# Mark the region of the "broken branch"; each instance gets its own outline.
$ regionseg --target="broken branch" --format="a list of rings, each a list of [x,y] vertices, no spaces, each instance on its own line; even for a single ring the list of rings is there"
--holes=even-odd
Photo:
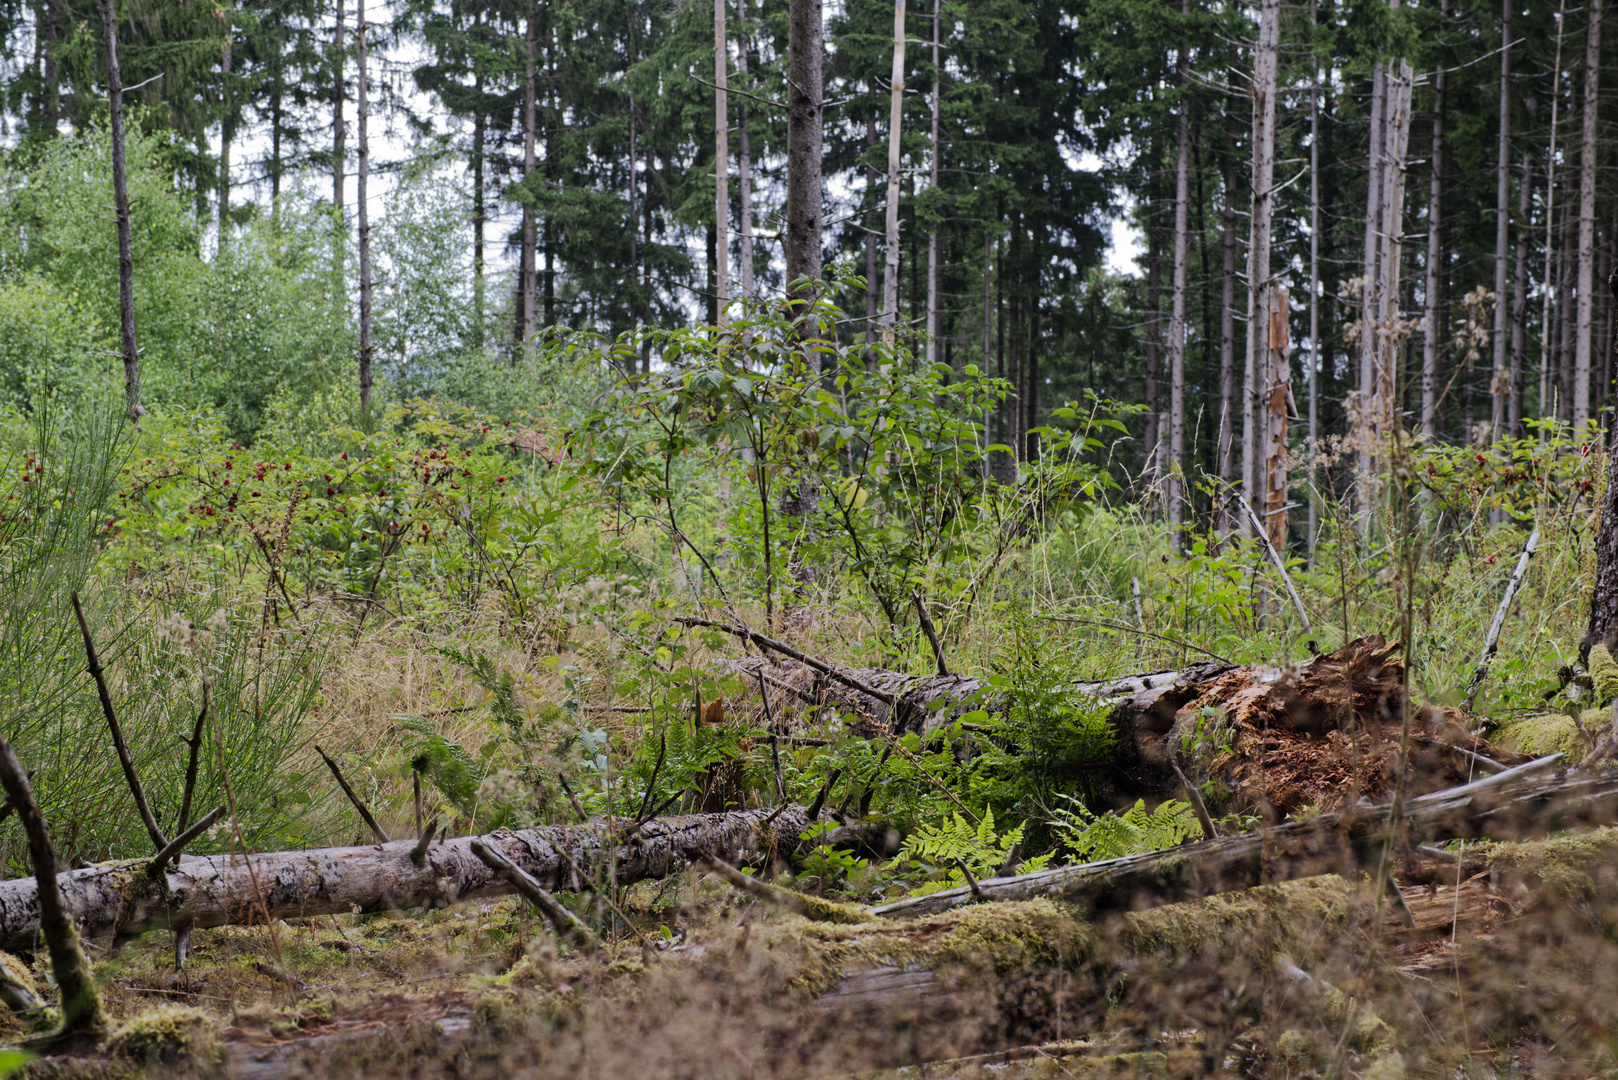
[[[326,764],[345,794],[356,809],[379,843],[386,844],[391,842],[390,838],[376,821],[364,803],[347,782],[338,766],[317,744],[314,748]]]

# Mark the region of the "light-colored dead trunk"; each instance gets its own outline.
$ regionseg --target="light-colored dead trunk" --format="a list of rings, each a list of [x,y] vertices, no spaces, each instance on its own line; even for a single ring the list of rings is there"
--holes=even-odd
[[[1431,148],[1427,247],[1424,274],[1423,360],[1420,381],[1420,433],[1428,439],[1435,437],[1438,385],[1438,363],[1446,328],[1440,325],[1441,315],[1440,295],[1442,287],[1440,278],[1442,259],[1444,131],[1447,83],[1447,73],[1441,66],[1433,76],[1435,99]],[[1450,9],[1450,0],[1442,0],[1441,15],[1447,20]],[[1498,245],[1504,243],[1505,233],[1503,227],[1497,231],[1497,256],[1501,254]],[[1505,127],[1502,123],[1502,153],[1505,149]]]
[[[742,298],[752,298],[755,292],[754,271],[750,134],[748,125],[749,111],[745,103],[741,106],[738,129],[738,241],[739,285]],[[738,39],[737,72],[745,79],[749,69],[749,38],[747,32],[747,0],[737,0]]]
[[[1510,364],[1507,348],[1506,268],[1509,240],[1509,177],[1511,18],[1511,0],[1503,0],[1499,96],[1500,117],[1498,130],[1494,275],[1495,304],[1493,330],[1493,370],[1491,382],[1491,411],[1490,442],[1497,440],[1504,434],[1509,409],[1509,376]],[[1443,79],[1442,68],[1436,78]],[[1437,182],[1435,174],[1434,187],[1436,192]]]
[[[1369,532],[1375,492],[1376,459],[1374,452],[1374,426],[1377,323],[1384,188],[1382,180],[1387,90],[1385,67],[1379,62],[1373,70],[1369,136],[1366,221],[1361,273],[1358,388],[1350,411],[1350,426],[1358,444],[1356,490],[1357,525],[1362,537]]]
[[[728,105],[728,38],[726,26],[727,0],[714,0],[715,162],[716,195],[715,200],[715,264],[713,268],[715,283],[717,324],[723,326],[727,319],[727,305],[730,293],[729,276],[729,223],[728,158],[729,154]]]
[[[1575,358],[1571,399],[1573,424],[1581,428],[1590,418],[1590,394],[1593,348],[1594,274],[1596,175],[1598,152],[1597,135],[1601,21],[1602,11],[1601,0],[1587,0],[1588,21],[1581,148],[1577,292],[1577,314]]]
[[[905,51],[905,0],[894,0],[893,57],[890,92],[890,120],[888,151],[884,291],[882,318],[884,340],[891,345],[895,339],[898,309],[900,244],[899,235],[900,172]]]
[[[1260,6],[1260,25],[1252,82],[1251,211],[1248,256],[1248,346],[1246,353],[1243,404],[1243,490],[1250,506],[1264,506],[1268,484],[1266,474],[1269,385],[1271,381],[1270,335],[1266,331],[1272,306],[1270,257],[1273,205],[1273,184],[1280,11],[1280,0],[1263,0]]]
[[[1169,330],[1169,459],[1164,488],[1168,521],[1177,547],[1181,542],[1180,529],[1185,520],[1184,478],[1185,474],[1184,440],[1186,327],[1190,137],[1189,112],[1191,105],[1187,40],[1182,36],[1179,45],[1177,61],[1181,95],[1178,105],[1175,211],[1174,226],[1171,316]],[[1181,16],[1186,17],[1189,12],[1188,0],[1181,0]]]
[[[361,408],[369,410],[371,403],[373,378],[372,309],[372,278],[368,189],[369,160],[368,147],[368,127],[369,111],[366,48],[367,31],[364,0],[356,0],[357,128],[358,140],[357,211],[359,273],[359,391]]]
[[[932,21],[931,59],[933,67],[933,83],[930,107],[930,187],[935,191],[939,188],[941,145],[940,135],[941,103],[940,21],[941,13],[941,0],[934,0]],[[940,269],[939,260],[939,230],[935,222],[928,235],[927,291],[926,305],[927,363],[931,366],[938,362]]]

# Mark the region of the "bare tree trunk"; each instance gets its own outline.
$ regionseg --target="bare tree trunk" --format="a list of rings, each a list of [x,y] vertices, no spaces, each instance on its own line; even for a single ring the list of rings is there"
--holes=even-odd
[[[818,280],[821,276],[822,187],[823,31],[822,0],[790,0],[789,6],[786,229],[783,243],[787,283],[805,279]],[[795,292],[796,299],[813,300],[816,294],[812,288]]]
[[[1358,528],[1362,536],[1369,534],[1376,484],[1376,457],[1373,451],[1374,427],[1377,325],[1384,188],[1382,176],[1385,155],[1384,144],[1387,88],[1385,70],[1380,60],[1373,69],[1370,123],[1366,221],[1361,282],[1361,311],[1359,349],[1359,386],[1354,404],[1358,415],[1351,410],[1350,427],[1358,426],[1357,435],[1361,445],[1358,455],[1356,491]]]
[[[1566,24],[1564,0],[1557,21],[1557,40],[1552,70],[1553,77],[1550,134],[1547,150],[1546,189],[1546,238],[1544,248],[1544,288],[1542,292],[1541,342],[1542,348],[1539,394],[1539,412],[1542,419],[1552,418],[1556,413],[1547,409],[1548,395],[1551,390],[1552,334],[1550,321],[1555,248],[1554,238],[1555,204],[1555,171],[1560,89],[1561,58]],[[1541,428],[1540,441],[1548,439],[1548,433]]]
[[[472,167],[473,175],[473,255],[474,341],[479,347],[483,346],[486,310],[485,237],[487,218],[484,178],[486,162],[485,153],[487,118],[481,106],[484,81],[483,73],[480,68],[474,83],[476,94],[480,104],[474,119]],[[631,235],[633,236],[633,214],[631,214]]]
[[[1577,305],[1572,296],[1577,271],[1575,207],[1566,199],[1562,214],[1562,237],[1559,257],[1558,326],[1559,353],[1557,387],[1557,417],[1564,422],[1571,421],[1576,328],[1574,323]]]
[[[900,255],[899,229],[900,171],[905,52],[905,0],[894,0],[893,58],[891,74],[889,146],[888,151],[884,289],[882,320],[884,341],[892,345],[895,339],[898,302],[898,271]]]
[[[1607,443],[1606,486],[1602,501],[1600,522],[1592,531],[1596,560],[1589,623],[1581,652],[1587,656],[1589,648],[1598,643],[1604,644],[1611,650],[1618,651],[1618,422],[1609,421]],[[1608,280],[1609,293],[1618,300],[1618,273]]]
[[[346,306],[344,278],[344,251],[346,244],[345,190],[346,146],[346,124],[343,113],[346,91],[346,75],[344,59],[346,44],[346,0],[337,0],[333,45],[334,74],[332,96],[333,131],[332,179],[333,185],[332,256],[333,312],[341,312]]]
[[[126,408],[129,419],[137,424],[144,410],[140,402],[139,353],[137,346],[133,299],[133,259],[129,201],[127,187],[123,109],[123,91],[119,66],[115,0],[103,0],[103,19],[108,70],[109,117],[112,151],[114,201],[118,246],[121,348],[125,377]]]
[[[1494,281],[1495,301],[1493,331],[1493,368],[1490,391],[1491,397],[1490,442],[1498,441],[1504,433],[1509,413],[1509,359],[1507,353],[1506,265],[1510,230],[1509,190],[1510,116],[1511,0],[1503,0],[1502,21],[1502,46],[1500,64],[1500,114],[1498,136]],[[1442,79],[1444,74],[1441,69],[1436,78]]]
[[[1434,76],[1435,100],[1431,150],[1427,248],[1424,281],[1423,361],[1420,385],[1420,434],[1429,439],[1436,437],[1436,418],[1439,356],[1447,328],[1441,324],[1441,285],[1440,272],[1442,260],[1444,129],[1447,98],[1447,73],[1441,66]],[[1447,21],[1451,7],[1450,0],[1443,0],[1440,17]],[[1504,229],[1497,230],[1497,254],[1504,254],[1498,246],[1504,244]],[[1506,126],[1502,121],[1502,153],[1505,148]]]
[[[523,181],[528,188],[523,206],[521,246],[519,258],[518,307],[516,319],[516,349],[512,361],[520,359],[537,327],[537,234],[534,195],[531,186],[536,164],[537,90],[536,62],[539,13],[537,3],[531,2],[527,15],[525,29],[523,131]]]
[[[754,294],[754,267],[751,174],[752,162],[748,122],[749,110],[743,102],[738,127],[739,242],[738,249],[741,296],[751,298]],[[750,39],[747,32],[747,0],[737,0],[738,42],[737,70],[745,82],[749,67]]]
[[[1191,103],[1187,38],[1182,35],[1178,48],[1177,65],[1181,95],[1178,105],[1176,179],[1171,314],[1169,331],[1170,401],[1169,411],[1170,445],[1165,494],[1168,521],[1178,549],[1183,539],[1180,529],[1185,520],[1184,499],[1184,414],[1186,330],[1190,135],[1189,114]],[[1181,0],[1180,11],[1183,19],[1189,16],[1189,0]]]
[[[862,223],[864,239],[866,290],[866,314],[864,339],[867,345],[875,341],[881,329],[878,291],[880,283],[878,265],[878,245],[877,234],[871,224],[869,212],[879,206],[881,174],[873,167],[868,165],[866,171],[866,195],[867,213]],[[872,154],[878,144],[878,139],[875,116],[866,119],[865,148],[868,155]],[[866,361],[868,366],[875,364],[874,352],[866,350]]]
[[[230,200],[231,196],[231,146],[234,134],[233,118],[232,47],[231,27],[229,23],[230,15],[226,12],[226,37],[223,43],[221,57],[221,91],[223,111],[221,122],[221,148],[217,186],[218,216],[218,246],[221,253],[229,243]]]
[[[1527,251],[1530,233],[1532,154],[1524,150],[1518,200],[1519,237],[1515,252],[1511,314],[1510,395],[1508,405],[1508,434],[1514,438],[1522,435],[1523,399],[1525,385],[1527,290]]]
[[[1590,418],[1590,389],[1592,370],[1593,330],[1596,173],[1598,148],[1597,135],[1601,16],[1601,0],[1587,0],[1588,19],[1581,151],[1577,293],[1576,355],[1571,400],[1573,425],[1580,429]]]
[[[368,175],[368,81],[366,57],[366,28],[364,0],[356,0],[357,110],[358,138],[357,210],[360,287],[359,318],[359,386],[361,408],[367,410],[371,407],[373,377],[372,316],[372,279],[367,189]]]
[[[1219,378],[1220,409],[1217,451],[1217,472],[1227,491],[1235,484],[1235,431],[1240,410],[1235,369],[1235,312],[1237,229],[1235,201],[1236,187],[1233,168],[1228,160],[1223,165],[1221,304]],[[1228,497],[1222,499],[1224,507],[1220,528],[1226,532],[1235,531],[1242,516]],[[1228,120],[1234,115],[1227,102],[1227,134],[1235,126]]]
[[[1396,75],[1391,62],[1385,82],[1387,89],[1387,118],[1384,137],[1385,162],[1383,170],[1384,192],[1382,212],[1383,235],[1382,240],[1379,330],[1377,345],[1378,362],[1375,385],[1377,438],[1384,440],[1397,430],[1398,361],[1402,342],[1397,329],[1401,320],[1400,276],[1402,265],[1402,242],[1406,168],[1413,75],[1409,63],[1400,62]]]
[[[727,69],[728,36],[726,29],[727,0],[714,0],[715,144],[715,176],[716,182],[714,264],[716,325],[724,326],[726,319],[726,309],[730,291],[729,280],[729,232],[728,157],[729,153]]]
[[[1266,475],[1263,433],[1267,427],[1268,387],[1271,371],[1269,321],[1273,304],[1270,286],[1270,255],[1273,203],[1273,180],[1279,38],[1280,0],[1261,0],[1260,24],[1251,91],[1252,105],[1251,210],[1248,257],[1248,342],[1244,396],[1243,490],[1250,506],[1264,506],[1269,485]]]
[[[932,23],[931,57],[933,68],[933,85],[931,99],[930,131],[931,141],[930,170],[930,188],[938,190],[940,178],[940,151],[941,88],[940,29],[941,0],[934,0]],[[935,223],[929,231],[928,242],[927,290],[926,308],[927,362],[930,367],[938,362],[940,269],[939,264],[939,230]]]
[[[1153,139],[1151,196],[1147,218],[1147,278],[1145,356],[1145,401],[1146,409],[1144,439],[1145,457],[1142,474],[1143,483],[1148,487],[1154,486],[1160,479],[1159,463],[1163,436],[1160,407],[1160,379],[1162,355],[1161,289],[1162,281],[1162,233],[1157,220],[1161,207],[1156,194],[1157,167],[1160,159]]]
[[[1319,191],[1320,97],[1318,50],[1311,48],[1310,122],[1311,126],[1310,170],[1310,294],[1309,309],[1310,329],[1308,401],[1309,444],[1308,467],[1309,496],[1306,547],[1309,566],[1313,566],[1319,526],[1319,502],[1317,483],[1319,377],[1321,373],[1319,322],[1320,290],[1319,257],[1320,205]],[[1315,0],[1310,0],[1309,21],[1312,36],[1318,31]]]

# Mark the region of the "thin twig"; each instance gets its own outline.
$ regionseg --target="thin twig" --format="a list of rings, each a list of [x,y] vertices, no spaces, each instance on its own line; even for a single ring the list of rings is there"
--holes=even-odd
[[[148,876],[155,879],[162,873],[169,860],[177,858],[186,845],[211,827],[224,815],[228,808],[226,804],[221,804],[195,824],[180,834],[160,851],[158,855],[148,865],[147,870]]]
[[[569,785],[564,775],[558,773],[558,779],[561,787],[581,822],[587,822],[589,818],[582,804]]]
[[[138,811],[155,849],[160,851],[167,846],[167,841],[157,824],[148,804],[114,708],[101,663],[77,593],[73,591],[69,596],[82,634],[87,658],[87,667],[96,685],[103,712],[109,726],[120,763]]]
[[[840,775],[842,769],[834,769],[818,793],[807,814],[808,821],[814,822],[818,817],[832,788]]]
[[[1228,664],[1235,663],[1229,659],[1195,644],[1167,635],[1104,620],[1091,619],[1065,615],[1050,614],[1042,617],[1052,621],[1094,626],[1147,637],[1202,654],[1218,662]]]
[[[491,869],[503,877],[551,921],[557,932],[591,949],[599,949],[600,943],[591,930],[577,916],[562,905],[531,875],[510,861],[502,854],[478,839],[470,842],[470,850]]]
[[[911,596],[918,612],[920,623],[934,653],[938,675],[947,678],[950,674],[940,640],[919,590],[914,590]]]
[[[200,750],[203,740],[203,734],[210,707],[210,682],[204,676],[201,681],[201,705],[191,738],[187,743],[189,750],[189,756],[180,812],[176,828],[183,833],[188,827],[191,805],[199,768]]]
[[[1540,532],[1536,527],[1531,533],[1525,545],[1492,620],[1481,654],[1461,706],[1464,711],[1470,713],[1473,709],[1478,692],[1489,671],[1492,659],[1497,650],[1499,638],[1513,599],[1525,576],[1531,559],[1537,548]]]
[[[413,767],[412,771],[413,785],[413,796],[415,831],[418,836],[423,836],[422,827],[423,813],[421,783],[421,771]]]
[[[693,866],[704,868],[722,878],[733,886],[761,900],[814,921],[849,924],[857,924],[871,921],[871,917],[861,909],[848,905],[816,901],[800,893],[763,882],[752,876],[742,873],[739,869],[717,856],[692,850],[685,854]]]
[[[347,782],[338,766],[317,744],[315,749],[325,762],[345,794],[354,806],[379,843],[385,844],[391,842],[390,837],[379,825],[363,802]]]
[[[1253,523],[1257,534],[1282,578],[1296,611],[1299,615],[1306,632],[1312,632],[1312,626],[1283,560],[1280,554],[1270,540],[1266,528],[1244,496],[1236,493],[1236,497],[1246,511]]]
[[[1177,762],[1170,761],[1171,767],[1183,785],[1207,840],[1217,839],[1219,835],[1199,791],[1190,781]]]
[[[778,737],[772,733],[770,742],[775,788],[778,806],[786,802],[786,793],[778,745]]]
[[[648,819],[646,812],[662,765],[666,754],[666,732],[660,735],[660,749],[648,785],[645,791],[635,819],[637,825]],[[698,722],[700,725],[700,704],[698,710]]]
[[[682,625],[714,628],[751,641],[758,645],[794,659],[855,690],[891,706],[897,704],[898,696],[874,688],[826,663],[772,638],[747,628],[735,626],[711,620],[681,615],[671,620]]]

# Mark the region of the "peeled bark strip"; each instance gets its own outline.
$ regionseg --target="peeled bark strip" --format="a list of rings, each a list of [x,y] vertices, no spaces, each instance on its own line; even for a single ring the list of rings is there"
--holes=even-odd
[[[161,885],[146,878],[147,860],[131,860],[57,875],[63,902],[85,936],[125,935],[180,926],[203,928],[253,922],[267,912],[270,919],[343,913],[442,907],[468,900],[510,894],[514,887],[473,853],[472,843],[481,842],[533,877],[558,891],[577,891],[585,886],[575,870],[613,857],[617,885],[675,874],[690,864],[687,855],[716,856],[736,864],[755,864],[771,851],[790,856],[812,819],[801,807],[788,807],[771,823],[768,809],[654,819],[641,825],[633,841],[604,842],[604,824],[555,826],[459,838],[432,846],[419,867],[412,859],[413,838],[380,845],[233,856],[183,857]],[[31,951],[38,947],[40,905],[35,880],[28,878],[0,882],[0,950]],[[822,842],[847,845],[861,840],[861,830],[851,827]],[[257,903],[251,869],[264,891],[262,912]]]

